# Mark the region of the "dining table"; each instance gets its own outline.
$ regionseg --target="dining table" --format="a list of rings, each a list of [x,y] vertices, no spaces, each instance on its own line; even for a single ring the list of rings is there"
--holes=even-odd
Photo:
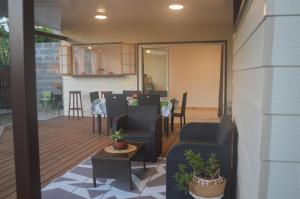
[[[172,115],[174,111],[174,107],[176,100],[175,98],[169,97],[160,97],[160,111],[164,121],[164,130],[166,134],[167,137],[169,133],[169,119]],[[97,115],[101,117],[105,117],[107,116],[106,101],[104,97],[98,99],[96,99],[92,102],[91,107],[91,111],[92,115]],[[126,97],[128,107],[129,106],[138,106],[138,99],[135,97]]]

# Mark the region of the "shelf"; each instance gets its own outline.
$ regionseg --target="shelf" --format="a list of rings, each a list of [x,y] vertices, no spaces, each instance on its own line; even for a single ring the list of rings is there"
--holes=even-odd
[[[72,77],[121,77],[127,75],[125,74],[93,74],[95,75],[91,74],[89,75],[87,74],[85,75],[72,75]]]

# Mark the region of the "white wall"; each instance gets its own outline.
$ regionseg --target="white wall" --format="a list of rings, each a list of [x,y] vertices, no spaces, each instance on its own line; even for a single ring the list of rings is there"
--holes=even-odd
[[[179,24],[181,23],[172,26],[168,24],[107,24],[96,27],[94,31],[91,31],[83,26],[78,27],[71,24],[63,26],[63,34],[73,39],[75,43],[94,43],[117,42],[139,43],[154,42],[165,42],[188,41],[228,40],[228,91],[227,96],[229,104],[231,104],[232,82],[231,84],[232,68],[232,28],[231,24],[223,25],[225,24]],[[102,85],[114,85],[116,90],[122,90],[124,85],[131,85],[132,89],[137,89],[137,81],[138,80],[133,81],[134,77],[137,79],[137,76],[131,76],[122,78],[124,80],[118,80],[119,77],[110,77],[104,78],[102,77],[90,79]],[[72,79],[72,84],[65,84],[66,90],[76,90],[76,85],[80,84],[84,84],[84,79],[80,78],[68,78],[70,82]],[[93,90],[86,87],[85,91]],[[117,85],[115,84],[122,82],[122,84]],[[64,99],[66,102],[66,95]],[[129,79],[129,82],[125,82]]]
[[[182,94],[187,91],[188,92],[187,107],[217,108],[218,108],[220,78],[221,52],[221,44],[174,44],[169,46],[169,95],[178,99],[181,104]]]
[[[300,125],[300,16],[300,1],[290,0],[252,0],[249,8],[239,27],[234,39],[233,62],[233,116],[236,122],[239,133],[238,191],[239,199],[299,199],[300,195]]]
[[[132,75],[127,75],[129,76],[124,76],[116,78],[106,77],[97,78],[89,77],[83,77],[75,78],[67,76],[63,76],[63,84],[64,108],[65,106],[64,112],[66,116],[68,114],[69,98],[69,91],[72,90],[78,90],[82,92],[82,97],[84,113],[85,116],[91,116],[91,104],[89,94],[89,92],[96,91],[112,91],[115,93],[122,93],[123,90],[135,90],[136,88],[136,76]]]

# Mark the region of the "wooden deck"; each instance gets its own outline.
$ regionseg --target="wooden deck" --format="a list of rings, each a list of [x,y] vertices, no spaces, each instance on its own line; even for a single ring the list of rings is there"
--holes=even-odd
[[[75,119],[68,120],[68,117],[61,117],[53,119],[47,121],[39,122],[40,157],[41,178],[42,188],[54,179],[60,176],[70,169],[89,157],[111,142],[110,138],[106,136],[105,128],[106,121],[103,121],[103,131],[102,135],[92,135],[92,123],[91,118],[84,118],[79,120]],[[12,199],[16,198],[15,175],[14,161],[13,138],[12,129],[7,129],[0,138],[0,199]],[[176,126],[174,131],[167,139],[163,138],[163,151],[162,156],[166,156],[166,155],[171,147],[178,142],[179,128],[180,127]]]

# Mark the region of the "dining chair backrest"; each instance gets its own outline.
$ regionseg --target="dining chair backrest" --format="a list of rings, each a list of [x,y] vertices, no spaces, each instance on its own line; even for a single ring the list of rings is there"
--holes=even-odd
[[[183,95],[182,101],[181,112],[182,115],[185,115],[186,107],[187,97],[187,93],[186,91]]]
[[[106,98],[106,95],[109,95],[114,93],[111,91],[101,91],[101,98]]]
[[[158,110],[158,115],[160,112],[160,95],[158,94],[142,94],[138,95],[138,105],[141,106],[156,106]]]
[[[123,94],[127,95],[126,96],[126,97],[130,97],[137,96],[141,94],[141,91],[135,90],[123,90]]]
[[[153,91],[148,91],[147,94],[159,94],[161,98],[162,97],[167,97],[168,92],[166,91],[159,91],[151,90]]]
[[[90,94],[90,98],[91,104],[94,100],[99,99],[99,95],[98,91],[94,91],[96,92],[90,92],[89,96]]]
[[[127,113],[127,103],[126,96],[123,94],[111,94],[106,96],[106,102],[107,116],[110,117],[116,117]]]

